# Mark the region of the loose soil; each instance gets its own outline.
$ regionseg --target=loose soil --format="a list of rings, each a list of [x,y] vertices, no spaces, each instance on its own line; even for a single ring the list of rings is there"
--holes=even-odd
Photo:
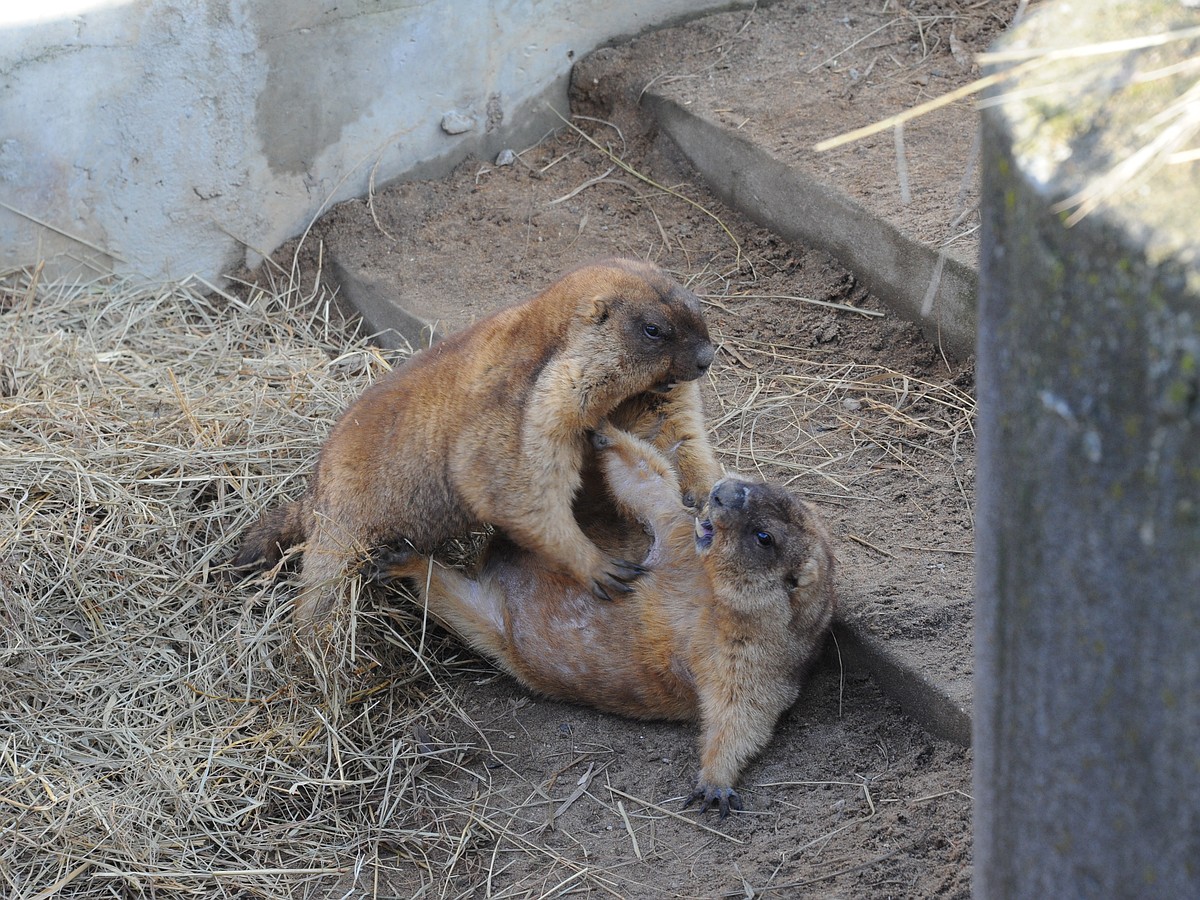
[[[543,287],[571,265],[615,253],[653,259],[701,295],[719,352],[706,386],[706,407],[726,467],[787,483],[821,510],[836,541],[843,612],[903,646],[942,681],[970,680],[973,504],[972,360],[950,360],[864,289],[853,274],[822,252],[788,244],[718,204],[628,100],[650,82],[701,85],[759,138],[807,155],[812,142],[864,124],[863,111],[906,107],[972,77],[966,55],[987,46],[1017,4],[919,0],[908,4],[791,2],[710,17],[601,52],[578,66],[573,122],[519,153],[511,165],[471,159],[446,179],[395,184],[331,210],[305,238],[275,257],[284,267],[297,259],[307,280],[327,275],[326,260],[392,285],[400,303],[450,331]],[[480,662],[438,671],[437,687],[452,693],[464,716],[432,719],[411,737],[431,752],[414,815],[442,823],[439,796],[479,797],[478,816],[462,820],[463,854],[448,877],[396,868],[386,881],[397,897],[425,886],[428,896],[547,896],[573,892],[631,897],[816,896],[865,898],[968,895],[971,871],[970,751],[930,737],[859,673],[846,670],[832,644],[795,708],[780,723],[776,738],[741,780],[749,811],[720,824],[712,814],[674,816],[698,769],[694,728],[628,721],[533,697]],[[934,244],[973,228],[972,133],[959,127],[950,139],[935,129],[906,145],[908,170],[921,202],[890,209]],[[829,165],[861,195],[899,195],[894,143],[887,137],[839,153]],[[813,62],[802,84],[780,89],[775,61],[790,48]],[[392,597],[375,595],[366,628],[386,631]]]

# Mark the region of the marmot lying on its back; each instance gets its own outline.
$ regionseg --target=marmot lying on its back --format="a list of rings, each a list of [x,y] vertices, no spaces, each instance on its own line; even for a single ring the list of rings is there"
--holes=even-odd
[[[696,297],[651,264],[616,258],[574,270],[534,298],[499,311],[413,357],[363,393],[340,418],[323,447],[306,492],[299,499],[269,512],[248,530],[231,566],[239,569],[274,564],[287,547],[306,541],[295,616],[305,634],[327,622],[343,591],[343,579],[367,552],[385,546],[410,546],[424,554],[486,522],[500,527],[520,546],[536,552],[545,565],[568,575],[602,598],[624,591],[643,571],[640,565],[607,557],[581,532],[572,511],[591,430],[609,416],[635,430],[654,429],[664,442],[684,440],[678,451],[684,489],[705,493],[718,472],[700,420],[697,380],[715,356]]]
[[[700,799],[703,809],[716,802],[723,817],[742,804],[733,785],[747,761],[767,744],[779,715],[795,702],[803,674],[823,644],[836,605],[832,553],[824,530],[808,505],[779,487],[729,477],[718,482],[709,495],[706,518],[697,521],[681,504],[679,483],[666,458],[646,442],[605,425],[594,438],[612,495],[626,512],[649,526],[654,541],[644,563],[648,572],[621,603],[598,603],[587,589],[547,564],[539,555],[495,535],[474,578],[409,552],[397,551],[378,562],[378,579],[404,578],[415,584],[432,615],[522,683],[547,696],[587,704],[608,712],[648,719],[699,720],[702,729],[700,776],[688,804]]]

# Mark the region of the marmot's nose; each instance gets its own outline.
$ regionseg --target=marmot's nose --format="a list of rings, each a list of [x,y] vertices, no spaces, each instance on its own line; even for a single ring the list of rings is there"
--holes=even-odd
[[[711,364],[715,355],[715,349],[711,343],[706,342],[700,346],[697,355],[696,364],[701,373],[705,372]]]
[[[711,502],[714,506],[736,510],[745,505],[748,491],[747,485],[743,482],[727,478],[718,482],[714,487],[710,496]]]

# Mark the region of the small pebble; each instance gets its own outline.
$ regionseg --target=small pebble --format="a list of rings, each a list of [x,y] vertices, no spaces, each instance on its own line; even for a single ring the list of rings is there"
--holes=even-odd
[[[496,166],[500,167],[512,165],[516,159],[516,155],[514,151],[510,149],[504,149],[497,155],[495,162]]]

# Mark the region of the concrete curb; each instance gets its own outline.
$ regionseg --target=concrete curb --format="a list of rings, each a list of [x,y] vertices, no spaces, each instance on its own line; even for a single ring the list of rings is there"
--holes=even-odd
[[[443,336],[430,322],[402,306],[397,298],[395,288],[382,279],[372,277],[354,267],[343,264],[338,254],[331,250],[328,257],[329,273],[325,279],[343,302],[362,317],[366,331],[378,345],[388,350],[424,349]]]
[[[849,668],[867,672],[884,693],[900,704],[905,713],[920,723],[931,735],[965,746],[971,746],[972,720],[970,711],[954,699],[946,688],[930,679],[901,655],[893,652],[883,640],[859,623],[839,618],[834,622],[834,635],[843,660]]]
[[[920,324],[927,338],[960,360],[974,352],[978,279],[976,270],[902,234],[895,226],[873,214],[843,192],[778,159],[733,130],[709,121],[666,97],[650,91],[641,102],[717,196],[730,207],[782,237],[824,250],[837,258],[900,315]]]
[[[776,158],[735,131],[702,118],[669,98],[650,92],[641,103],[722,202],[785,239],[821,248],[838,258],[898,314],[919,324],[930,342],[940,343],[949,355],[962,359],[974,352],[978,274],[972,268],[910,238],[836,188]],[[851,667],[869,672],[883,690],[933,735],[967,746],[971,744],[971,713],[946,685],[939,684],[861,623],[839,617],[835,630],[844,657]]]
[[[775,158],[740,135],[702,119],[667,98],[648,94],[644,101],[650,113],[723,202],[782,237],[826,250],[845,264],[900,315],[920,323],[930,341],[941,344],[948,354],[961,358],[974,352],[977,275],[973,269],[909,238],[835,188]],[[932,735],[969,747],[971,740],[970,696],[965,703],[861,622],[839,618],[834,630],[847,665],[870,674],[884,691]],[[380,344],[388,348],[429,346],[431,327],[416,311],[401,306],[390,285],[342,265],[331,247],[329,278],[344,301],[361,314]],[[930,284],[936,282],[929,313],[922,315]]]

